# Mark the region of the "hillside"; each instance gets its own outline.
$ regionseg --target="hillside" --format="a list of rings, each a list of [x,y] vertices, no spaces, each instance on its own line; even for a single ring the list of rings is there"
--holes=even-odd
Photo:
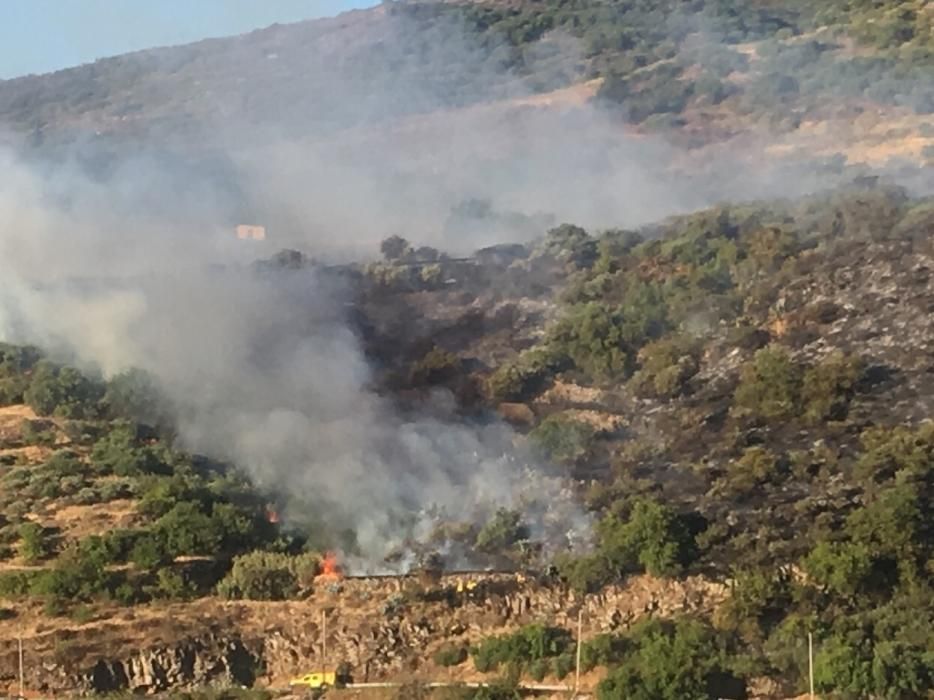
[[[814,635],[814,683],[822,698],[934,699],[934,238],[931,160],[934,155],[934,16],[929,3],[534,0],[405,0],[333,18],[123,56],[57,73],[0,82],[0,114],[11,146],[0,194],[0,687],[18,692],[18,638],[23,638],[30,695],[145,694],[267,699],[299,674],[336,668],[357,681],[401,684],[369,696],[333,688],[314,696],[514,700],[519,682],[573,683],[576,642],[581,641],[582,690],[595,700],[788,699],[808,691],[808,634]],[[268,226],[266,241],[236,240],[229,225],[246,221]]]
[[[594,0],[549,0],[545,2],[479,3],[396,2],[330,19],[267,28],[243,36],[128,54],[48,75],[24,77],[0,83],[0,118],[7,142],[29,158],[68,164],[107,182],[127,179],[126,161],[140,160],[163,180],[190,182],[216,204],[215,218],[226,223],[257,220],[276,228],[282,243],[297,244],[297,232],[342,226],[360,232],[381,227],[379,237],[414,226],[392,207],[409,192],[422,192],[417,232],[424,239],[441,225],[450,208],[471,197],[489,198],[499,207],[531,213],[597,192],[603,209],[608,179],[593,176],[610,156],[614,171],[636,161],[659,172],[649,182],[711,169],[668,201],[690,200],[678,212],[734,198],[769,197],[777,185],[801,181],[801,170],[828,180],[847,166],[883,167],[917,189],[929,177],[923,167],[934,154],[931,13],[928,4],[914,0],[876,10],[871,3],[740,3],[720,2],[610,3]],[[515,193],[516,177],[529,178],[544,169],[566,175],[562,190],[591,177],[572,197],[555,197],[544,174]],[[352,191],[373,204],[374,215],[361,223],[332,204]],[[586,225],[614,226],[621,211],[582,222],[583,206],[556,214]],[[643,224],[672,212],[659,206],[629,214],[628,225]],[[757,171],[757,180],[730,179],[737,166]],[[785,162],[799,166],[789,174],[781,166]],[[170,193],[184,200],[186,187]]]
[[[928,69],[932,58],[932,17],[926,2],[904,1],[876,10],[871,3],[834,2],[821,4],[776,2],[608,3],[585,0],[443,3],[408,0],[327,19],[267,28],[247,35],[125,55],[49,75],[18,78],[0,84],[0,116],[6,124],[38,141],[74,138],[89,132],[116,139],[145,136],[163,143],[193,143],[220,128],[280,128],[291,135],[461,106],[502,96],[548,92],[588,78],[603,77],[602,98],[622,104],[629,121],[677,124],[681,112],[705,111],[708,118],[717,111],[770,114],[778,124],[825,112],[831,95],[836,109],[846,102],[902,106],[921,115],[934,110],[934,90]]]
[[[931,200],[912,200],[897,188],[867,182],[804,200],[709,210],[637,231],[615,231],[593,237],[569,225],[553,229],[533,246],[488,250],[465,262],[389,240],[386,261],[340,272],[357,288],[354,315],[380,391],[411,417],[431,407],[440,388],[453,392],[462,420],[485,421],[494,409],[516,424],[532,448],[562,467],[597,522],[593,551],[545,554],[526,524],[529,513],[499,510],[485,526],[439,520],[429,540],[410,543],[426,572],[448,567],[456,550],[490,556],[495,566],[545,571],[540,557],[553,558],[553,574],[509,592],[486,591],[483,606],[516,605],[514,599],[589,594],[594,620],[614,617],[606,597],[640,571],[676,581],[688,574],[731,584],[731,594],[713,610],[680,606],[681,594],[665,594],[649,607],[680,611],[676,628],[609,624],[588,629],[637,648],[655,635],[679,644],[723,645],[723,656],[703,661],[753,684],[765,698],[800,691],[802,628],[816,631],[820,688],[904,689],[904,697],[922,697],[929,684],[931,466],[929,347],[934,340],[927,312],[934,301]],[[23,601],[5,608],[13,626],[30,619],[33,649],[45,648],[47,634],[95,627],[130,605],[134,629],[169,600],[195,600],[189,608],[173,603],[174,619],[216,620],[215,640],[245,640],[255,664],[275,663],[274,683],[316,660],[313,646],[285,660],[249,640],[265,608],[251,607],[249,624],[213,598],[299,598],[309,621],[324,605],[350,616],[349,594],[311,577],[320,567],[311,542],[336,544],[334,531],[287,518],[284,531],[266,502],[289,514],[299,493],[255,494],[239,470],[168,448],[166,428],[127,428],[120,415],[162,415],[153,385],[139,372],[116,376],[107,383],[39,360],[34,350],[4,349],[4,540],[9,544],[1,580],[5,597],[45,601],[42,611]],[[433,644],[477,644],[480,637],[540,618],[536,608],[462,636],[446,608],[416,608],[401,616],[403,626],[425,617]],[[114,648],[81,646],[81,655],[58,655],[56,682],[108,688],[126,673],[98,683],[94,663],[127,663],[114,636]],[[152,649],[198,648],[199,665],[212,663],[215,642],[180,627],[160,632]],[[427,660],[403,640],[406,667],[390,664],[366,678],[438,677]],[[317,269],[299,257],[282,256],[262,274],[307,275]],[[415,601],[447,595],[430,575],[407,592]],[[360,675],[386,651],[383,644],[347,659]],[[624,664],[598,693],[609,699],[629,672]],[[886,663],[888,681],[851,670]],[[591,663],[613,667],[630,657],[618,650]],[[212,674],[200,670],[178,682],[205,682]],[[876,644],[856,642],[865,629],[875,630]],[[901,649],[898,659],[885,656],[888,643]]]

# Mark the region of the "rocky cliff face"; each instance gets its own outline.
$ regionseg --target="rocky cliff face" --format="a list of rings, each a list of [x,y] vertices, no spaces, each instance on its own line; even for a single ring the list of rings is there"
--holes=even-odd
[[[447,577],[431,585],[409,578],[346,580],[303,601],[269,603],[210,600],[133,612],[115,609],[107,620],[69,627],[65,624],[24,637],[27,688],[46,694],[107,692],[126,689],[139,693],[212,685],[286,685],[290,676],[318,667],[348,663],[356,680],[365,681],[437,677],[431,661],[432,652],[444,643],[467,643],[535,621],[575,629],[578,611],[583,611],[585,637],[626,627],[641,617],[711,612],[726,596],[726,586],[695,578],[675,582],[636,576],[624,586],[612,587],[595,596],[580,596],[563,589],[504,575],[472,577],[473,589],[464,585],[471,577]],[[17,688],[16,641],[4,633],[0,648],[0,687]]]
[[[209,635],[188,638],[177,644],[136,651],[122,659],[99,659],[90,670],[79,675],[76,689],[82,691],[105,692],[127,690],[138,692],[150,692],[192,686],[205,686],[215,684],[252,686],[256,679],[261,660],[262,649],[254,644],[249,648],[237,636]]]

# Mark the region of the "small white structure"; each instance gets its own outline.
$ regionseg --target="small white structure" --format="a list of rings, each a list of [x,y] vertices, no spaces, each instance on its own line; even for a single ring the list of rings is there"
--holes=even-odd
[[[241,240],[255,240],[259,241],[266,240],[266,230],[264,226],[256,225],[250,225],[240,224],[242,225],[237,225],[235,230],[237,238]]]

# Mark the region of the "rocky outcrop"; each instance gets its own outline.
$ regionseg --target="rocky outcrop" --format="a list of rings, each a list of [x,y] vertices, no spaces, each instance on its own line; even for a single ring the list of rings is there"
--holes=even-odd
[[[81,689],[99,693],[127,690],[137,693],[147,693],[189,686],[228,685],[252,686],[261,668],[262,647],[249,648],[239,639],[205,637],[186,640],[179,644],[137,651],[122,659],[100,659],[83,675]]]
[[[106,654],[83,643],[88,636],[80,632],[67,636],[69,642],[63,642],[59,635],[51,648],[44,647],[43,640],[24,639],[25,657],[25,686],[44,695],[104,693],[122,691],[144,694],[186,687],[253,685],[262,670],[263,644],[255,642],[244,642],[235,630],[182,637],[171,642],[133,648],[129,647]],[[0,657],[0,688],[6,683],[12,691],[18,680],[16,652],[8,653],[9,645],[5,645],[4,653]]]
[[[346,663],[357,681],[405,679],[436,674],[430,662],[433,651],[447,642],[473,643],[486,636],[504,632],[535,621],[575,630],[579,611],[583,612],[585,638],[605,631],[624,630],[632,621],[649,616],[665,617],[686,613],[709,614],[726,596],[726,586],[698,578],[670,581],[641,576],[592,596],[581,596],[563,588],[508,574],[448,576],[433,583],[414,577],[350,579],[317,591],[305,601],[255,602],[198,601],[197,607],[181,604],[149,610],[145,616],[137,609],[114,608],[105,620],[67,628],[68,624],[25,638],[27,688],[45,695],[102,693],[127,690],[140,694],[211,685],[251,685],[256,681],[281,688],[295,674]],[[16,689],[17,665],[15,641],[0,637],[0,691]]]

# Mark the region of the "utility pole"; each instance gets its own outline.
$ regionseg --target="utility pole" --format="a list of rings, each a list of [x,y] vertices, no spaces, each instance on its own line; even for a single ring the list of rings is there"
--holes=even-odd
[[[579,608],[578,617],[577,644],[576,653],[575,691],[575,697],[579,695],[580,685],[581,655],[582,641],[582,626],[583,608]]]
[[[813,635],[809,630],[808,637],[808,645],[809,667],[809,686],[810,700],[814,700],[814,680],[813,657]]]
[[[322,609],[322,638],[321,642],[322,646],[322,670],[327,671],[327,611]]]
[[[18,637],[18,660],[19,682],[19,698],[25,698],[24,687],[24,665],[23,644],[22,633]]]

